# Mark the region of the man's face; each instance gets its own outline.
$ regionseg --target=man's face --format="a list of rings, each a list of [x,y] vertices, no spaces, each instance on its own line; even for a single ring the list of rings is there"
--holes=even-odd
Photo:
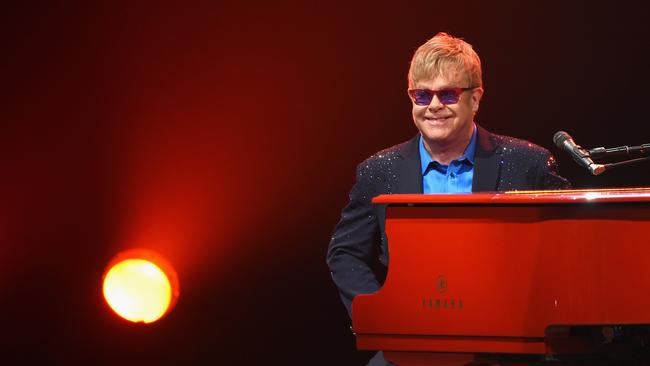
[[[413,119],[425,142],[431,147],[437,145],[442,147],[453,146],[457,143],[466,141],[471,136],[472,130],[473,115],[478,111],[479,104],[483,91],[480,87],[462,92],[457,103],[444,105],[435,94],[429,105],[418,105],[413,102],[412,111]],[[411,89],[424,89],[437,90],[451,88],[465,88],[469,87],[467,79],[461,72],[448,72],[445,76],[441,75],[430,79],[415,82]]]

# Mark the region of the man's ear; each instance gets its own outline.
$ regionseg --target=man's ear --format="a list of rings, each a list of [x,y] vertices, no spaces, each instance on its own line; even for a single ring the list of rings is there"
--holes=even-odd
[[[484,91],[482,87],[480,87],[472,90],[472,109],[473,113],[477,113],[479,108],[479,105],[483,95]]]

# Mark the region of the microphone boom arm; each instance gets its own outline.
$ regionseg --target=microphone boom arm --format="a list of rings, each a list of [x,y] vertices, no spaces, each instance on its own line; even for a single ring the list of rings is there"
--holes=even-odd
[[[598,147],[589,150],[588,152],[590,156],[594,159],[601,158],[606,156],[623,155],[627,155],[633,153],[637,153],[646,154],[650,153],[650,143],[637,146],[633,146],[629,147],[627,146],[622,146],[611,148]]]

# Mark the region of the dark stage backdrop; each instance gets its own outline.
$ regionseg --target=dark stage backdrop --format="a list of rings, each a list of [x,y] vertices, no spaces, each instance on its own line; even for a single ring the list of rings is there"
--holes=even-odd
[[[0,138],[0,363],[5,364],[108,364],[321,365],[360,365],[370,354],[355,352],[348,320],[324,261],[329,238],[353,182],[355,165],[378,150],[406,140],[417,132],[411,120],[405,77],[411,55],[418,46],[439,31],[447,31],[472,43],[482,58],[486,92],[476,121],[492,131],[524,138],[551,149],[559,159],[561,172],[579,188],[650,185],[649,163],[628,167],[593,178],[553,146],[552,135],[565,129],[584,147],[634,145],[650,142],[646,121],[650,80],[646,51],[650,34],[646,12],[623,1],[598,5],[591,2],[445,2],[264,2],[214,1],[209,4],[143,5],[88,4],[4,5],[0,30],[3,48],[1,66],[3,93]],[[147,328],[122,322],[104,305],[100,290],[103,267],[117,251],[135,246],[156,249],[176,265],[181,281],[181,297],[172,314]]]

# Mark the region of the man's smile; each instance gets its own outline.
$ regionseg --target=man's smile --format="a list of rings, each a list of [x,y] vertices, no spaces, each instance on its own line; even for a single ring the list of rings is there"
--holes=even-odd
[[[452,116],[435,116],[426,117],[425,115],[424,119],[426,122],[434,124],[443,123],[445,123],[451,120],[452,118]]]

